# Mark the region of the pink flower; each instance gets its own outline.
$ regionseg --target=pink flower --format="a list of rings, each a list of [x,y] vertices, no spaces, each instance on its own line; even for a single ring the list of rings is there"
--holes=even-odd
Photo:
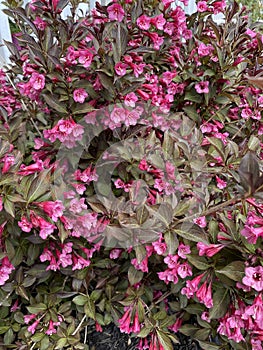
[[[219,0],[221,1],[216,1],[212,3],[213,9],[214,7],[213,13],[216,14],[223,12],[226,7],[226,1],[224,0]]]
[[[82,211],[87,209],[87,205],[84,203],[85,199],[86,198],[77,199],[75,198],[70,201],[70,207],[69,209],[72,213],[77,214],[81,213]]]
[[[32,314],[28,315],[24,315],[24,320],[25,324],[29,324],[30,321],[36,318],[37,314]]]
[[[243,109],[242,109],[241,113],[241,117],[245,119],[248,119],[252,117],[253,113],[254,112],[250,109],[252,108],[246,107]]]
[[[157,273],[160,280],[164,281],[167,285],[169,282],[173,282],[175,284],[179,283],[178,282],[177,270],[175,269],[169,270],[171,269],[168,269],[163,272],[159,272]]]
[[[249,267],[245,268],[245,276],[242,280],[243,284],[244,284],[255,289],[255,290],[259,292],[263,291],[263,267],[261,266],[257,266],[255,267]]]
[[[169,329],[176,333],[177,333],[182,325],[183,319],[181,318],[177,318],[174,324],[168,327]]]
[[[33,22],[37,28],[37,29],[41,30],[45,30],[46,26],[47,26],[47,22],[46,22],[40,18],[38,15],[35,20]]]
[[[255,38],[257,35],[258,34],[254,31],[248,28],[246,31],[246,34],[250,36],[251,38]]]
[[[204,43],[200,43],[199,47],[198,48],[198,55],[202,57],[205,56],[212,55],[210,54],[214,51],[214,47],[211,45],[205,45]]]
[[[32,174],[37,173],[35,172],[40,172],[44,167],[43,161],[41,160],[37,160],[35,163],[27,166],[23,164],[20,167],[20,169],[18,173],[20,175],[26,176]]]
[[[12,165],[14,165],[15,161],[15,157],[12,155],[5,155],[3,159],[0,161],[5,163],[4,164],[2,170],[2,174],[3,174],[7,173]]]
[[[45,84],[45,76],[42,74],[36,73],[38,72],[33,72],[31,77],[29,81],[30,85],[36,90],[42,90],[44,88]]]
[[[103,330],[100,324],[96,321],[95,322],[95,326],[96,332],[103,332]]]
[[[90,263],[91,263],[89,259],[86,259],[81,256],[77,254],[76,254],[74,255],[73,256],[73,264],[72,271],[79,270],[81,270],[90,265]]]
[[[197,245],[197,247],[199,251],[199,256],[204,256],[211,257],[218,253],[220,250],[224,248],[224,245],[222,244],[205,244],[201,242],[198,242]]]
[[[211,281],[208,286],[206,280],[196,292],[196,296],[200,302],[204,304],[207,308],[211,308],[213,305],[212,294]]]
[[[152,24],[159,30],[163,30],[165,23],[166,25],[166,20],[163,15],[164,14],[161,14],[151,19],[151,24]]]
[[[208,6],[206,1],[199,1],[197,4],[197,11],[200,12],[204,12],[208,10]]]
[[[138,100],[138,98],[134,92],[130,92],[132,93],[128,93],[125,97],[124,100],[124,104],[127,106],[131,107],[135,107],[135,104]]]
[[[130,333],[131,331],[130,327],[131,319],[131,307],[128,307],[124,314],[123,315],[118,321],[118,322],[120,326],[120,330],[121,332]]]
[[[202,217],[199,217],[195,219],[194,218],[194,223],[198,225],[199,227],[204,228],[205,228],[207,224],[206,219],[206,217],[204,216],[200,216]]]
[[[146,64],[145,63],[135,64],[132,63],[131,66],[133,70],[134,75],[137,79],[143,72],[144,68]]]
[[[163,5],[164,3],[165,9],[166,9],[170,6],[170,4],[171,4],[175,1],[173,0],[162,0]]]
[[[164,37],[163,36],[159,36],[157,33],[153,32],[149,32],[145,35],[148,35],[152,41],[154,45],[154,49],[157,50],[159,50],[161,45],[162,45],[164,41]]]
[[[167,264],[169,269],[173,269],[178,267],[178,262],[179,258],[178,255],[169,255],[171,254],[167,255],[164,259],[164,262]]]
[[[86,68],[90,67],[91,64],[94,56],[92,52],[88,49],[84,49],[86,50],[79,50],[79,63],[84,64],[82,65]]]
[[[48,214],[52,219],[55,222],[57,222],[57,219],[63,215],[63,211],[65,210],[64,204],[63,206],[62,201],[58,200],[54,201],[49,201],[41,202],[37,203],[38,207],[39,207],[44,210],[44,212]]]
[[[242,319],[246,320],[252,317],[255,322],[260,329],[263,330],[263,307],[262,294],[259,294],[254,300],[252,305],[247,307],[246,308],[242,316]]]
[[[124,10],[120,4],[116,3],[114,3],[114,4],[108,7],[107,10],[109,17],[110,20],[113,21],[117,20],[115,21],[121,22],[123,19],[125,14]]]
[[[1,259],[0,274],[0,286],[5,284],[5,283],[9,278],[9,276],[14,269],[15,269],[14,267],[9,260],[8,256]]]
[[[187,258],[186,255],[191,253],[191,250],[189,245],[185,245],[182,243],[180,243],[178,247],[178,251],[177,252],[178,256],[182,258],[182,259],[186,259]]]
[[[26,232],[30,232],[33,226],[27,219],[24,215],[21,219],[22,220],[18,222],[18,226],[22,229],[22,231]]]
[[[84,103],[85,100],[88,95],[88,93],[84,90],[86,89],[81,88],[79,89],[74,90],[73,94],[73,98],[75,102]]]
[[[28,331],[33,334],[34,334],[38,325],[40,321],[41,320],[36,320],[32,325],[28,327]]]
[[[148,30],[150,27],[151,22],[151,18],[145,15],[141,15],[137,20],[136,22],[139,28],[143,30]]]
[[[133,323],[132,330],[133,333],[139,333],[141,328],[140,324],[139,319],[138,309],[136,309],[136,310]]]
[[[216,176],[217,187],[220,189],[224,189],[227,185],[227,182],[221,179],[220,177]]]
[[[54,327],[54,323],[51,319],[49,322],[49,328],[46,330],[45,334],[50,335],[57,333],[57,331]]]
[[[247,239],[248,243],[252,244],[256,244],[258,237],[263,237],[263,226],[258,227],[248,226],[250,225],[245,225],[243,229],[241,230],[241,234]]]
[[[131,264],[138,270],[141,270],[143,272],[148,272],[148,259],[147,255],[145,259],[143,259],[139,264],[138,262],[136,258],[135,258],[131,260]]]
[[[117,75],[122,76],[124,76],[126,74],[126,70],[128,66],[126,63],[118,62],[115,66],[114,68]]]
[[[190,265],[186,262],[183,262],[185,263],[179,265],[177,269],[177,271],[178,275],[182,278],[186,278],[188,276],[192,276],[192,269]]]
[[[53,233],[56,228],[56,226],[51,223],[50,223],[42,218],[39,218],[40,228],[39,236],[44,240],[48,238],[47,237]]]
[[[121,256],[122,252],[122,249],[115,248],[110,251],[110,256],[109,254],[110,259],[117,259]]]
[[[209,81],[200,81],[199,83],[195,84],[195,89],[198,93],[202,94],[200,93],[205,93],[205,94],[209,93]]]
[[[194,278],[191,280],[186,281],[186,287],[183,288],[181,292],[182,294],[187,296],[187,298],[189,298],[193,297],[195,292],[198,290],[198,286],[205,274],[206,273],[201,273],[203,274],[198,275]]]
[[[111,122],[112,121],[116,124],[118,124],[125,121],[127,112],[127,110],[123,108],[118,107],[114,107],[110,115]]]
[[[154,248],[155,252],[159,255],[163,255],[165,252],[167,248],[167,247],[166,243],[162,242],[164,243],[158,242],[153,242],[152,245]]]

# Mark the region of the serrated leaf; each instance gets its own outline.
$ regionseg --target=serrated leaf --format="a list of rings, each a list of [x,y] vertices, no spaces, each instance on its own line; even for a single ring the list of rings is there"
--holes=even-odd
[[[147,253],[145,247],[141,244],[139,245],[137,245],[134,249],[136,254],[136,258],[139,264],[144,260],[147,255]]]
[[[199,330],[200,330],[200,328],[196,326],[188,324],[184,324],[186,325],[181,326],[179,330],[181,333],[187,336],[194,337],[195,333]]]
[[[249,151],[242,159],[240,163],[240,165],[238,171],[240,178],[241,184],[244,189],[248,191],[252,194],[255,192],[257,183],[258,183],[260,176],[260,171],[259,164],[258,160],[256,156],[253,152]]]
[[[92,319],[95,320],[95,314],[96,316],[95,309],[95,305],[93,301],[89,298],[88,299],[84,306],[84,311],[87,316]]]
[[[10,326],[0,326],[0,334],[4,334],[5,333],[9,330]]]
[[[15,336],[13,331],[10,327],[9,330],[5,333],[4,338],[4,343],[5,345],[9,345],[13,343]]]
[[[140,331],[136,336],[140,338],[146,338],[150,333],[153,329],[153,327],[143,327]]]
[[[103,290],[94,290],[90,295],[90,299],[95,302],[101,297]]]
[[[199,330],[195,333],[194,338],[198,340],[198,339],[202,340],[206,340],[209,336],[211,332],[211,329],[207,328],[204,328]]]
[[[45,334],[44,332],[42,333],[36,333],[31,336],[31,340],[34,342],[38,342],[42,340],[44,338]]]
[[[234,261],[229,264],[222,269],[216,271],[217,274],[222,274],[235,281],[240,282],[244,276],[244,262],[240,261]]]
[[[56,97],[50,95],[44,94],[42,94],[42,95],[46,102],[49,106],[50,107],[56,111],[67,116],[68,116],[68,111],[61,105],[65,103],[61,103]]]
[[[21,285],[19,285],[16,289],[16,294],[17,294],[29,301],[29,298],[26,291],[25,287]]]
[[[160,343],[163,347],[166,350],[173,350],[174,348],[172,342],[170,338],[167,334],[166,332],[161,331],[157,329],[157,336]]]
[[[88,103],[84,103],[82,104],[78,104],[76,107],[72,108],[73,115],[85,114],[89,112],[94,111],[94,107],[92,106]]]
[[[4,200],[4,210],[10,215],[14,218],[15,216],[15,207],[13,202],[8,199],[8,195]]]
[[[207,240],[199,234],[197,234],[197,231],[193,228],[191,229],[190,227],[189,231],[177,229],[174,230],[175,233],[181,237],[182,237],[188,240],[195,242],[200,242],[207,243]]]
[[[30,203],[34,201],[47,192],[50,186],[50,170],[48,169],[40,173],[32,182],[28,192],[27,199],[27,203]]]
[[[187,100],[198,103],[201,103],[202,99],[202,96],[194,91],[195,90],[191,90],[191,91],[186,92],[184,99],[185,100]]]
[[[9,260],[13,260],[12,259],[15,255],[15,249],[12,243],[9,239],[6,239],[5,242],[5,247]]]
[[[214,345],[213,343],[200,340],[198,340],[199,345],[200,345],[203,350],[218,350],[222,348],[222,347],[218,345]]]
[[[219,139],[215,137],[206,137],[206,138],[210,143],[216,150],[219,153],[223,160],[225,160],[226,157],[224,151],[225,146],[224,146],[223,142]]]
[[[228,289],[222,288],[218,288],[214,294],[213,295],[213,306],[209,311],[209,318],[212,319],[217,319],[224,316],[226,313],[228,309],[230,301],[230,298]]]
[[[167,253],[172,255],[173,254],[174,254],[179,245],[179,241],[176,235],[176,233],[169,230],[169,231],[164,234],[164,239],[167,246]]]
[[[46,305],[43,303],[37,303],[39,304],[34,304],[30,306],[28,306],[26,307],[30,313],[35,314],[37,314],[47,310],[47,305]]]
[[[189,118],[196,122],[199,122],[200,120],[200,115],[197,113],[196,108],[195,106],[187,106],[183,108],[183,110],[187,115]]]
[[[67,344],[68,343],[67,338],[61,338],[56,342],[56,346],[55,349],[57,350],[64,349]]]
[[[88,300],[88,296],[81,295],[77,295],[79,296],[74,297],[72,301],[77,305],[81,306],[85,305],[85,304]]]
[[[207,262],[205,258],[203,257],[195,256],[190,254],[187,256],[187,260],[194,266],[198,269],[201,270],[206,270],[210,268],[210,266]]]
[[[142,280],[144,274],[143,272],[136,269],[135,268],[134,266],[130,266],[129,270],[128,271],[128,279],[131,285],[134,285],[138,283]]]

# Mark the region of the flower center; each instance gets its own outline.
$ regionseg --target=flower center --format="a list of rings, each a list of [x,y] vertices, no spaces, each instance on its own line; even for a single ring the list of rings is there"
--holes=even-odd
[[[260,281],[262,280],[262,276],[261,273],[254,273],[253,275],[253,279]]]

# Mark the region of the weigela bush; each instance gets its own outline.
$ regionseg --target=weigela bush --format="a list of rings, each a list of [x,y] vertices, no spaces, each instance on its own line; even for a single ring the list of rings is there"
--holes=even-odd
[[[79,1],[52,1],[31,1],[25,8],[11,6],[6,11],[20,30],[15,43],[6,43],[11,53],[11,64],[1,71],[0,82],[1,136],[0,159],[1,178],[0,217],[0,301],[0,327],[1,341],[6,349],[87,349],[87,327],[94,324],[98,332],[113,321],[122,331],[138,338],[138,349],[169,350],[178,342],[178,331],[196,340],[202,349],[263,349],[263,310],[262,302],[263,280],[263,236],[262,113],[263,99],[261,78],[263,37],[257,24],[251,24],[247,14],[235,2],[227,8],[225,1],[197,1],[197,12],[189,16],[171,0],[145,1],[137,0],[115,1],[106,6],[99,5],[87,15],[78,11]],[[63,8],[70,5],[71,14],[66,18],[62,16]],[[213,15],[224,13],[220,23],[216,22]]]

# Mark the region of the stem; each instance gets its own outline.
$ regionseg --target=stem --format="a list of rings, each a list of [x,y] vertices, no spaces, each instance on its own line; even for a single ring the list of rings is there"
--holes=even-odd
[[[149,311],[151,311],[154,307],[165,299],[170,295],[173,293],[169,291],[167,291],[167,292],[163,294],[160,298],[149,307]]]
[[[84,344],[88,343],[87,342],[88,328],[89,327],[85,326],[85,330],[84,339]]]
[[[78,332],[86,318],[86,315],[84,315],[78,326],[74,332],[73,331],[72,336],[76,335],[77,331]]]
[[[207,210],[200,214],[201,213],[191,215],[191,216],[186,217],[175,222],[175,225],[188,221],[190,221],[195,218],[201,216],[206,216],[214,213],[215,212],[220,211],[226,207],[230,205],[232,205],[242,201],[242,200],[250,197],[252,195],[248,195],[240,197],[234,198],[233,198],[212,208]]]

